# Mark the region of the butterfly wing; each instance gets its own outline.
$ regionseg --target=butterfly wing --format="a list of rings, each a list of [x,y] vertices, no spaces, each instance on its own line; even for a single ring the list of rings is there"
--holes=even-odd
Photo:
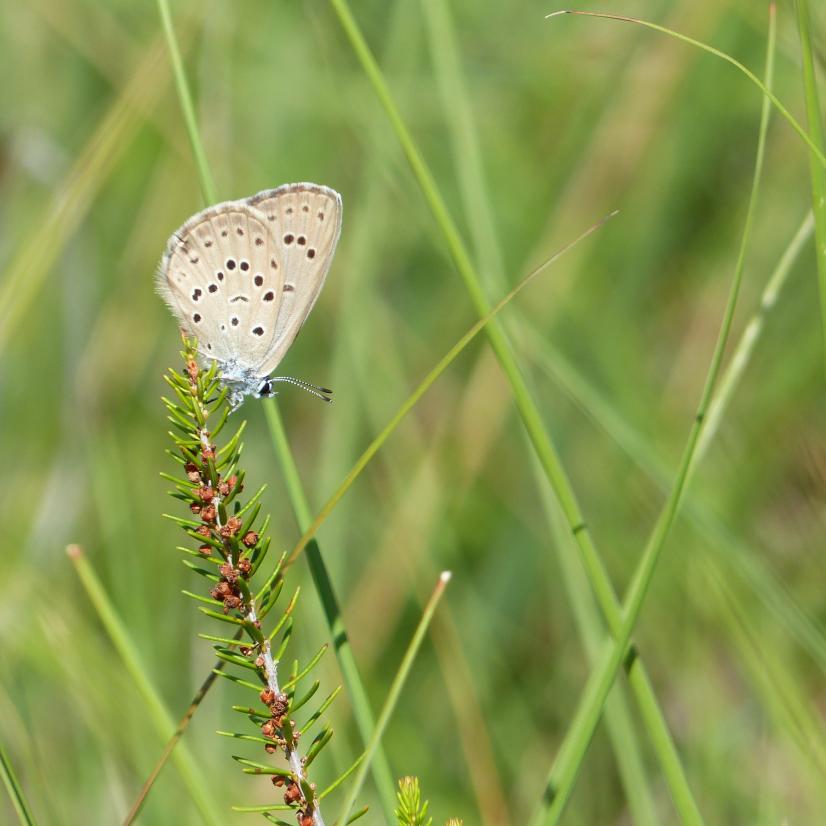
[[[169,239],[156,279],[157,289],[188,335],[197,337],[201,354],[219,361],[255,369],[273,348],[277,333],[277,320],[283,296],[284,270],[278,245],[274,241],[265,216],[244,200],[222,203],[204,210],[191,218]]]
[[[259,193],[246,202],[264,215],[283,264],[283,295],[270,348],[260,365],[260,375],[270,374],[282,359],[304,323],[320,293],[330,266],[340,233],[342,208],[340,195],[330,188],[309,183],[295,183]]]

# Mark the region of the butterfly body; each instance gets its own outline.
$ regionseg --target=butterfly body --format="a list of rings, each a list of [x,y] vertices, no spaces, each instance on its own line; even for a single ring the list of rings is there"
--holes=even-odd
[[[187,335],[198,339],[201,356],[217,363],[222,383],[229,389],[231,405],[236,408],[247,395],[271,395],[273,382],[286,381],[318,391],[300,380],[271,376],[300,330],[323,286],[338,240],[341,223],[341,198],[333,189],[315,184],[297,183],[266,190],[246,199],[213,205],[192,217],[170,237],[156,277],[157,288]]]

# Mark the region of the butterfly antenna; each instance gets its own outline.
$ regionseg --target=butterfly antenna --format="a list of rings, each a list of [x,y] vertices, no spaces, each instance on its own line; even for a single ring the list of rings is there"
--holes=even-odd
[[[270,383],[281,382],[285,382],[296,386],[306,391],[328,403],[332,402],[333,391],[328,388],[317,386],[305,381],[291,377],[274,377],[270,379]]]

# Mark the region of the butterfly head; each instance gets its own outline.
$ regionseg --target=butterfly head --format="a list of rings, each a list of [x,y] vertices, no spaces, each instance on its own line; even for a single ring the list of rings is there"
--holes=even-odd
[[[261,381],[256,391],[255,395],[259,398],[264,398],[276,395],[276,391],[273,390],[272,383],[269,377],[264,377]]]

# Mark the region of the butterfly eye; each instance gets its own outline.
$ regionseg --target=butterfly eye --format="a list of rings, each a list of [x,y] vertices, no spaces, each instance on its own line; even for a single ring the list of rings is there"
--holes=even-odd
[[[272,387],[271,383],[269,379],[265,379],[260,383],[258,390],[258,396],[261,397],[269,396],[272,391]]]

